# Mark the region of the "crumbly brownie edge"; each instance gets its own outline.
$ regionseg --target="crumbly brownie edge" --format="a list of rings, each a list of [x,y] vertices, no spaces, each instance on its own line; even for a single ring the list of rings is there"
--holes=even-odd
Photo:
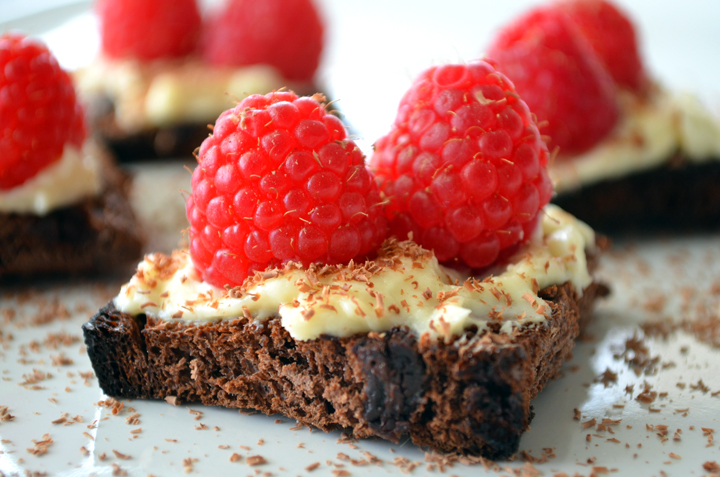
[[[128,200],[130,177],[110,163],[108,159],[103,165],[105,185],[102,193],[98,196],[85,199],[79,203],[55,210],[44,216],[0,212],[0,281],[22,277],[106,272],[122,265],[129,265],[141,256],[144,239]]]
[[[82,327],[89,354],[103,391],[116,397],[165,399],[174,398],[176,402],[198,401],[208,405],[255,409],[267,414],[280,413],[326,431],[337,428],[349,429],[357,437],[379,436],[395,441],[408,433],[416,444],[444,452],[460,452],[502,459],[516,452],[520,437],[532,418],[530,402],[548,380],[556,376],[563,361],[569,357],[578,331],[580,314],[588,311],[595,297],[607,292],[603,285],[591,284],[580,299],[570,284],[541,291],[552,305],[553,315],[544,326],[520,330],[512,335],[491,332],[449,343],[424,338],[419,341],[405,328],[347,338],[324,337],[310,341],[294,341],[276,317],[260,324],[245,318],[198,325],[131,317],[117,311],[111,302]]]
[[[551,201],[597,230],[607,233],[636,232],[666,230],[664,231],[718,229],[720,225],[720,160],[712,160],[702,163],[694,163],[679,155],[660,167],[619,178],[603,181],[560,194]]]
[[[130,398],[138,398],[149,397],[152,391],[150,384],[148,364],[146,351],[141,333],[145,325],[144,317],[132,317],[116,310],[111,301],[89,322],[82,325],[88,354],[101,388],[108,395]]]

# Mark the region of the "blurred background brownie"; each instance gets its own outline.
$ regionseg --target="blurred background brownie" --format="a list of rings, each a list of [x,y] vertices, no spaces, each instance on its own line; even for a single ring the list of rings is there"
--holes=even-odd
[[[0,102],[0,280],[10,277],[97,272],[106,272],[140,257],[143,240],[128,201],[129,177],[116,167],[106,151],[87,137],[83,109],[78,105],[71,79],[43,44],[16,34],[7,34],[0,37],[0,90],[11,93]]]
[[[599,230],[608,232],[719,227],[720,221],[720,120],[694,95],[670,91],[653,78],[644,63],[634,25],[623,11],[606,0],[573,0],[545,5],[531,10],[507,25],[496,34],[486,53],[513,82],[541,123],[540,132],[545,134],[554,157],[549,169],[557,194],[553,201]]]
[[[195,148],[209,133],[208,125],[221,113],[249,94],[264,93],[286,88],[301,94],[312,95],[318,91],[314,78],[321,58],[324,34],[323,21],[312,0],[270,1],[230,0],[213,12],[201,12],[195,0],[172,1],[168,0],[100,0],[95,5],[100,27],[101,51],[95,61],[75,73],[75,80],[82,100],[87,104],[89,118],[96,131],[116,153],[121,161],[141,160],[159,156],[172,157],[189,157]]]

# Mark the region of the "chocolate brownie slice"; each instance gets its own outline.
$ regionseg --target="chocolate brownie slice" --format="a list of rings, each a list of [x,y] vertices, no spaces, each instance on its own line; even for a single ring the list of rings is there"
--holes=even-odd
[[[102,389],[112,397],[166,399],[176,402],[201,402],[207,405],[255,409],[268,414],[279,413],[324,430],[347,429],[357,438],[377,436],[395,441],[408,434],[415,444],[444,452],[459,452],[504,459],[516,452],[521,434],[527,429],[532,418],[531,401],[549,380],[557,376],[561,365],[571,354],[574,342],[596,298],[609,292],[605,286],[593,283],[579,295],[570,283],[541,290],[539,295],[551,305],[552,315],[544,324],[516,329],[511,335],[499,332],[499,324],[481,334],[472,330],[447,342],[424,335],[419,338],[402,327],[383,333],[367,333],[344,338],[325,336],[309,341],[293,340],[277,316],[261,323],[249,316],[203,324],[159,320],[149,316],[131,316],[117,310],[112,301],[83,326],[87,349]]]
[[[650,170],[635,173],[624,177],[609,179],[559,194],[551,201],[601,232],[612,233],[623,231],[664,230],[668,231],[680,229],[717,229],[720,225],[720,161],[712,160],[701,163],[691,162],[679,156],[666,164]]]
[[[110,270],[115,267],[130,263],[140,257],[144,240],[128,200],[129,177],[107,161],[104,165],[105,187],[99,196],[87,198],[79,203],[57,209],[43,216],[26,213],[21,214],[0,212],[0,281],[20,277],[98,272]]]

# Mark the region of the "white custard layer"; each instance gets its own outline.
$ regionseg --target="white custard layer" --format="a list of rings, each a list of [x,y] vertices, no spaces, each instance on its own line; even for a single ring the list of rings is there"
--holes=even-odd
[[[696,98],[688,94],[673,94],[659,90],[650,99],[644,101],[629,93],[621,94],[622,117],[618,125],[608,138],[586,153],[570,158],[556,160],[549,170],[556,191],[560,193],[603,180],[612,179],[657,167],[672,158],[676,153],[681,153],[688,161],[699,162],[720,159],[720,121],[704,108]]]
[[[102,188],[102,163],[100,157],[91,141],[86,141],[81,150],[71,145],[65,145],[61,158],[44,169],[21,185],[9,190],[0,190],[0,211],[6,213],[33,214],[41,216],[46,214],[55,209],[75,203],[85,198],[99,194]]]
[[[257,65],[238,68],[227,68],[210,66],[197,59],[169,60],[160,60],[149,62],[140,62],[133,60],[110,60],[99,57],[93,64],[75,73],[75,81],[81,96],[88,99],[98,95],[106,95],[113,101],[116,125],[129,134],[145,129],[187,123],[213,122],[221,112],[231,107],[238,101],[250,94],[265,93],[287,86],[292,87],[275,68],[264,65]]]
[[[478,280],[459,276],[453,271],[440,266],[433,254],[407,242],[388,246],[381,250],[377,259],[362,266],[330,267],[326,271],[289,266],[277,272],[265,272],[264,277],[246,281],[243,287],[228,291],[203,283],[186,252],[175,252],[172,257],[151,255],[138,265],[138,272],[121,290],[114,303],[118,310],[133,315],[144,313],[165,320],[203,322],[251,315],[260,322],[278,314],[283,325],[296,340],[310,340],[326,335],[344,337],[372,331],[383,332],[404,324],[418,336],[426,333],[434,337],[458,335],[471,326],[483,331],[491,321],[498,322],[503,332],[511,332],[513,328],[543,322],[551,313],[550,306],[536,294],[541,288],[571,282],[579,293],[593,281],[587,268],[586,251],[595,248],[594,232],[585,224],[553,205],[548,205],[536,232],[527,245],[499,275]]]

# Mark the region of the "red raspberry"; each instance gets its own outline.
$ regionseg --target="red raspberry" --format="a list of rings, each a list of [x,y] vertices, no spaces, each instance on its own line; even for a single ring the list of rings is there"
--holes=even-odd
[[[511,82],[487,62],[479,61],[466,65],[448,65],[430,68],[421,75],[402,99],[392,131],[376,143],[371,163],[376,169],[382,190],[391,201],[387,209],[391,222],[391,233],[403,239],[412,231],[414,239],[434,252],[440,262],[458,259],[473,268],[484,267],[496,261],[500,254],[527,239],[537,223],[538,212],[551,199],[552,187],[545,168],[549,155],[526,104],[516,93]]]
[[[552,150],[557,145],[562,155],[572,155],[588,150],[610,132],[618,120],[619,114],[613,81],[588,43],[567,14],[555,7],[540,7],[529,12],[501,30],[487,52],[488,57],[497,62],[497,68],[513,81],[518,92],[542,124],[546,120],[549,124],[542,132],[550,136],[549,146]]]
[[[287,80],[311,80],[319,64],[323,43],[323,25],[312,0],[231,0],[226,8],[206,25],[204,33],[203,52],[206,60],[214,64],[239,66],[257,64],[268,64],[279,70]]]
[[[16,34],[0,35],[0,189],[6,190],[22,184],[47,166],[61,158],[65,144],[72,144],[80,148],[85,138],[84,114],[76,99],[75,90],[68,74],[60,68],[55,58],[43,44]]]
[[[193,261],[205,280],[217,286],[239,285],[254,271],[287,261],[341,263],[374,252],[386,236],[386,224],[382,212],[380,195],[359,149],[347,136],[340,119],[328,113],[315,97],[297,97],[293,92],[276,92],[265,95],[251,95],[234,108],[221,114],[216,123],[212,135],[203,142],[198,153],[199,164],[192,176],[193,193],[187,202],[187,215],[190,222],[190,251]]]
[[[604,0],[573,0],[557,5],[566,11],[579,27],[584,36],[589,42],[617,84],[639,93],[645,92],[648,83],[643,67],[637,43],[634,27],[628,17],[615,6]]]
[[[96,6],[96,11],[99,17],[102,49],[107,56],[115,58],[133,58],[141,60],[150,60],[159,58],[184,56],[194,50],[199,36],[201,21],[197,5],[195,0],[99,0]]]

